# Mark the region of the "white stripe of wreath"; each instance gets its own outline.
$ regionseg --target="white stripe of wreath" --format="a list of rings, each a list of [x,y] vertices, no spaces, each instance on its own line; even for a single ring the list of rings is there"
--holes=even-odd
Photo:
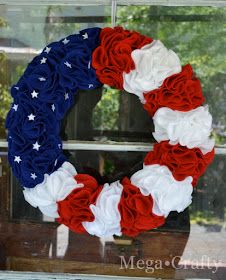
[[[23,193],[26,201],[34,207],[38,207],[43,214],[49,217],[58,218],[59,216],[57,209],[57,201],[61,201],[65,199],[75,188],[82,187],[83,185],[77,183],[74,177],[77,173],[73,165],[68,162],[64,162],[60,168],[49,175],[47,174],[44,175],[44,181],[40,184],[37,185],[33,188],[24,188]]]
[[[155,40],[151,43],[146,45],[139,49],[132,51],[131,55],[133,60],[135,64],[135,69],[130,71],[129,73],[123,73],[123,87],[127,92],[132,93],[136,95],[140,98],[141,102],[144,103],[144,98],[143,93],[159,88],[163,83],[166,78],[174,74],[181,72],[181,65],[180,60],[176,53],[171,50],[168,50],[161,41]]]
[[[84,227],[89,234],[98,236],[99,237],[110,237],[114,235],[121,236],[121,225],[120,227],[121,216],[118,207],[120,201],[123,188],[119,181],[117,181],[110,184],[106,183],[100,193],[95,204],[90,205],[90,208],[95,218],[93,222],[84,222],[82,223]]]
[[[154,138],[159,142],[166,140],[170,140],[170,144],[174,145],[179,143],[180,145],[185,146],[190,149],[193,148],[200,148],[203,154],[210,152],[214,146],[214,140],[209,138],[211,134],[212,130],[212,117],[208,109],[208,105],[204,106],[201,106],[193,110],[186,112],[182,112],[170,109],[171,108],[164,107],[157,110],[153,118],[155,130],[153,134]]]
[[[170,211],[174,211],[181,212],[191,204],[192,200],[192,190],[193,192],[192,180],[193,180],[191,176],[186,177],[183,181],[177,181],[173,176],[170,170],[165,166],[157,164],[144,166],[143,169],[135,173],[131,178],[131,183],[139,188],[142,194],[146,196],[151,195],[154,203],[153,208],[153,213],[157,215],[167,217]]]

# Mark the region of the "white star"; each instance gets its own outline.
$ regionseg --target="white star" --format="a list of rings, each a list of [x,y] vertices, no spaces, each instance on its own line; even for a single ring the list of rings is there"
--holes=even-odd
[[[13,110],[17,111],[18,109],[18,104],[14,104],[12,108]]]
[[[58,162],[58,159],[56,159],[54,163],[54,166],[56,166]]]
[[[44,57],[40,60],[40,64],[45,64],[47,60],[48,59]]]
[[[17,90],[19,90],[19,87],[15,86],[14,88]]]
[[[36,116],[32,114],[28,115],[29,122],[30,121],[34,121],[34,120]]]
[[[37,141],[35,142],[37,143],[33,144],[33,149],[39,151],[39,150],[41,146],[42,145],[39,145]]]
[[[48,54],[50,52],[51,48],[52,47],[46,47],[44,51],[45,52]]]
[[[65,46],[70,40],[69,40],[66,38],[62,41]]]
[[[63,65],[65,65],[70,68],[72,68],[71,64],[67,61],[63,63],[65,64]]]
[[[46,78],[42,77],[37,78],[40,80],[38,81],[46,81]]]
[[[34,90],[33,90],[32,94],[31,92],[32,98],[38,98],[38,94],[40,94]]]
[[[86,33],[82,35],[83,37],[83,39],[88,39],[88,34]]]
[[[53,112],[55,111],[55,105],[53,103],[51,107]]]
[[[93,84],[90,84],[88,85],[90,89],[91,88],[93,87]]]
[[[15,156],[14,158],[14,162],[17,162],[18,164],[22,161],[20,157],[21,156]]]
[[[91,67],[91,61],[89,61],[88,65],[88,69],[92,68]]]
[[[62,145],[60,143],[59,145],[58,143],[58,147],[60,150]]]
[[[65,93],[65,100],[69,99],[69,94],[67,93]]]
[[[37,177],[35,173],[31,173],[31,177],[34,181]]]

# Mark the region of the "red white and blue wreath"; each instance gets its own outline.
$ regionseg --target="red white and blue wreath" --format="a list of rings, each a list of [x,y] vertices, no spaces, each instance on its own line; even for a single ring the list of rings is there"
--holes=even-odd
[[[182,211],[191,204],[193,188],[214,157],[214,142],[210,137],[212,129],[212,118],[204,101],[201,86],[190,65],[181,66],[179,57],[172,50],[168,50],[159,40],[154,40],[133,31],[125,30],[120,27],[112,28],[91,28],[48,45],[28,66],[20,80],[10,89],[14,100],[6,121],[9,149],[8,158],[14,174],[23,186],[24,197],[31,205],[40,209],[43,214],[56,218],[58,222],[64,224],[74,231],[80,233],[87,233],[101,237],[125,234],[133,237],[143,231],[159,227],[163,224],[170,211]],[[153,135],[157,142],[145,158],[143,168],[128,178],[109,184],[99,185],[95,178],[86,174],[78,174],[72,164],[68,162],[63,153],[61,140],[59,136],[61,122],[67,111],[73,104],[73,97],[78,89],[94,89],[103,85],[102,84],[121,89],[138,96],[144,108],[153,119],[155,128]]]

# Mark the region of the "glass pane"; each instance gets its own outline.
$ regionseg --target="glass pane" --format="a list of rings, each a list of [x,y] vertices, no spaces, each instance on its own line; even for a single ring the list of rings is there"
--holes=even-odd
[[[217,144],[225,144],[225,128],[226,124],[225,111],[225,82],[226,66],[225,57],[226,49],[224,48],[226,35],[225,25],[226,19],[226,8],[200,7],[175,7],[141,6],[118,7],[117,24],[121,25],[125,28],[139,31],[143,34],[161,40],[168,48],[172,48],[179,56],[183,65],[190,63],[201,81],[206,102],[210,105],[210,110],[213,116],[213,122],[214,128],[213,133]],[[151,134],[153,130],[153,124],[151,119],[147,115],[139,101],[135,96],[109,88],[105,88],[91,93],[89,92],[80,92],[77,98],[78,101],[77,108],[70,113],[67,118],[66,133],[68,139],[130,141],[137,141],[148,142],[153,141]],[[90,101],[85,103],[86,98]]]
[[[104,142],[108,140],[118,141],[139,142],[153,142],[154,138],[152,137],[153,125],[152,119],[147,114],[142,107],[138,98],[134,95],[123,93],[117,90],[105,87],[90,91],[79,91],[76,97],[76,105],[69,112],[63,122],[62,129],[62,138],[66,140],[96,140]]]
[[[129,29],[138,31],[151,37],[162,40],[165,45],[177,52],[183,64],[191,63],[201,80],[205,97],[213,115],[214,125],[213,133],[218,144],[225,144],[225,139],[225,78],[226,67],[225,56],[225,28],[226,8],[202,7],[175,7],[141,6],[118,6],[117,24]],[[110,8],[106,6],[59,6],[34,6],[1,6],[0,50],[5,53],[0,54],[1,65],[0,70],[1,100],[0,137],[5,137],[4,119],[11,100],[8,94],[8,87],[18,79],[29,61],[48,43],[76,32],[83,28],[95,26],[107,26],[110,19]],[[143,109],[138,99],[130,94],[105,87],[94,91],[80,92],[75,97],[77,104],[65,119],[63,125],[66,130],[62,135],[66,139],[89,140],[98,140],[131,141],[148,142],[153,141],[151,134],[153,127],[152,121]],[[85,102],[87,97],[90,102]]]
[[[36,6],[12,5],[14,6],[1,5],[0,10],[0,97],[0,138],[5,138],[5,134],[4,123],[6,114],[10,107],[11,99],[9,92],[10,86],[17,81],[33,57],[39,53],[47,44],[65,37],[71,34],[77,33],[81,30],[90,27],[104,27],[110,19],[110,11],[109,6],[54,6],[46,5]]]
[[[226,50],[225,45],[226,41],[226,31],[225,27],[226,21],[226,8],[202,7],[175,7],[153,6],[146,6],[140,7],[138,6],[118,7],[118,23],[126,28],[136,30],[153,38],[159,39],[169,48],[173,49],[179,56],[183,65],[190,63],[193,67],[202,84],[204,94],[206,101],[210,106],[210,110],[213,116],[214,131],[213,132],[217,144],[222,144],[226,143],[225,133],[226,129],[226,110],[225,112],[226,88],[225,78],[226,70],[226,59],[225,61]]]

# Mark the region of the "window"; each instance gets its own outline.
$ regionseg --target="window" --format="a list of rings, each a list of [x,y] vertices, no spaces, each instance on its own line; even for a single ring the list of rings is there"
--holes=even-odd
[[[190,1],[120,1],[117,10],[117,24],[129,29],[133,29],[151,37],[160,39],[168,47],[173,49],[179,56],[183,64],[191,63],[201,80],[206,101],[210,106],[210,110],[213,116],[214,126],[213,134],[216,140],[217,147],[215,160],[206,173],[199,181],[199,185],[194,192],[194,201],[190,208],[181,214],[172,213],[167,220],[166,225],[159,230],[163,232],[171,231],[179,233],[190,231],[190,226],[195,230],[214,233],[224,231],[226,208],[226,175],[224,171],[226,162],[226,91],[226,64],[225,59],[226,31],[225,27],[226,15],[225,1],[195,1],[196,6],[188,6]],[[39,5],[34,1],[23,0],[20,6],[17,1],[5,1],[4,5],[0,5],[0,139],[0,184],[1,216],[9,216],[12,223],[31,223],[38,225],[45,223],[46,228],[57,227],[55,223],[27,204],[23,199],[21,188],[15,178],[11,175],[7,160],[7,153],[6,134],[4,126],[5,117],[10,105],[9,86],[16,81],[23,72],[28,62],[47,44],[87,27],[108,26],[111,21],[110,1],[63,1],[47,1],[41,0]],[[72,108],[62,123],[62,135],[65,152],[78,171],[89,173],[96,176],[102,183],[116,180],[133,173],[141,167],[145,154],[151,147],[154,140],[152,136],[153,124],[136,97],[104,86],[103,88],[91,91],[80,91],[75,97],[76,106]],[[57,257],[57,240],[49,242],[48,246],[43,252],[43,256],[49,256],[51,249],[53,257]],[[77,261],[81,259],[71,252],[67,257]],[[32,243],[34,254],[41,245]],[[77,237],[69,236],[69,242],[73,243]],[[83,259],[87,261],[93,261],[87,255]],[[210,251],[219,258],[225,257],[216,253]],[[86,240],[87,246],[91,246],[91,241]],[[223,245],[216,241],[219,248]],[[62,257],[67,258],[66,252]],[[222,233],[219,238],[226,235]],[[110,256],[110,262],[114,262]],[[124,5],[130,3],[134,5]]]

